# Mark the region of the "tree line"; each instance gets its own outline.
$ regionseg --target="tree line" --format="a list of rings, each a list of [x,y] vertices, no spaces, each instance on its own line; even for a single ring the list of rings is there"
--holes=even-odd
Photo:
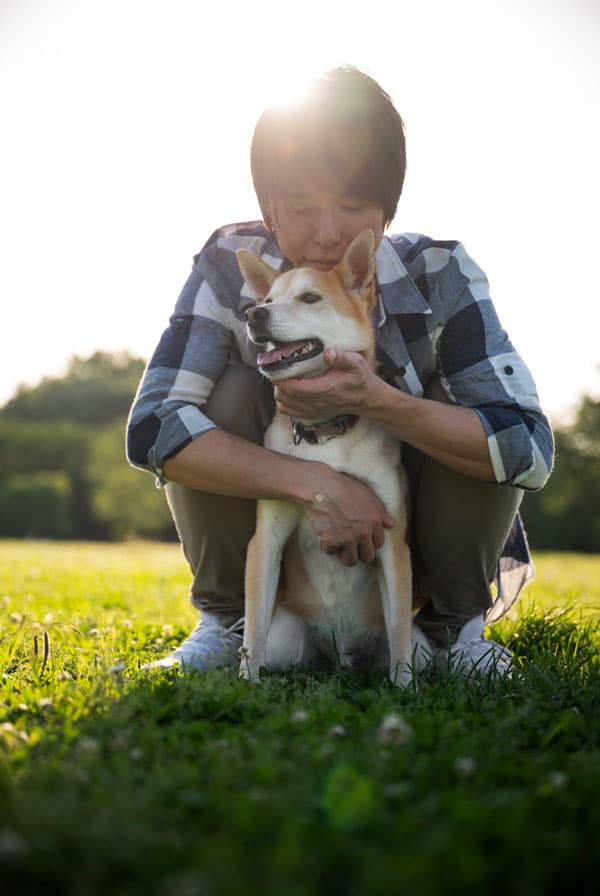
[[[156,488],[150,475],[131,469],[125,459],[125,420],[145,365],[143,360],[124,353],[97,352],[88,358],[72,357],[64,377],[45,378],[35,387],[22,386],[0,411],[0,537],[25,537],[116,540],[135,537],[174,539],[176,535],[162,490]],[[581,399],[573,424],[555,429],[557,450],[555,470],[543,491],[525,494],[522,511],[532,548],[594,552],[600,551],[600,402],[586,395]]]
[[[165,539],[176,537],[162,490],[156,488],[151,476],[131,468],[125,458],[125,421],[145,364],[143,360],[124,353],[97,352],[88,358],[72,357],[64,378],[44,378],[36,387],[20,387],[16,394],[0,411],[0,537],[44,537],[65,539],[117,540],[134,537]]]

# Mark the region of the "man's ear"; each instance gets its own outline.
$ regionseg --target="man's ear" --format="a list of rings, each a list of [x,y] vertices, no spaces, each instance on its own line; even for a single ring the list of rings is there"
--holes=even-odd
[[[252,289],[256,294],[259,299],[264,299],[278,275],[277,271],[271,267],[259,257],[253,253],[245,249],[237,249],[236,254],[237,260],[244,280]]]
[[[374,259],[375,239],[372,230],[368,229],[361,232],[352,242],[347,249],[338,267],[344,286],[348,292],[354,295],[359,295],[372,289],[375,275],[375,263]]]

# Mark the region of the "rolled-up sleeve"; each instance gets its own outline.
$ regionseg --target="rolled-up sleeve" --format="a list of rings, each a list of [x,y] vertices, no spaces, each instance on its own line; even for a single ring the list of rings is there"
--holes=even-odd
[[[443,302],[449,313],[438,342],[438,362],[444,388],[451,399],[461,405],[471,407],[479,416],[486,432],[490,458],[497,483],[535,491],[544,485],[553,467],[554,443],[550,423],[541,408],[533,377],[501,325],[491,299],[487,277],[458,243],[438,280]]]
[[[178,299],[175,310],[145,371],[131,409],[127,426],[126,448],[128,461],[134,466],[153,472],[160,483],[164,483],[163,468],[164,461],[176,454],[190,442],[216,426],[202,410],[217,379],[227,363],[234,337],[229,321],[232,312],[221,303],[205,272],[210,260],[210,249],[205,249],[196,259],[191,273]]]

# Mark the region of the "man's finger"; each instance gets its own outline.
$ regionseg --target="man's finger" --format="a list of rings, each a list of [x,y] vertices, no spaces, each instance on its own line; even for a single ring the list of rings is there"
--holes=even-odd
[[[374,548],[378,549],[382,547],[385,541],[385,534],[383,528],[377,527],[374,531],[372,537],[372,543]]]
[[[358,553],[355,547],[343,547],[338,553],[339,559],[345,566],[352,567],[358,564]]]
[[[368,563],[375,559],[375,551],[374,544],[369,540],[363,540],[359,545],[358,549],[358,553],[359,559],[363,562]]]

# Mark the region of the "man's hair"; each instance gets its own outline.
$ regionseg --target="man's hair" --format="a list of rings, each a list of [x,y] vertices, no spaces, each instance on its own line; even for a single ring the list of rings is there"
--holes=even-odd
[[[382,208],[386,223],[394,217],[404,180],[406,165],[406,154],[403,122],[390,97],[373,78],[353,67],[341,65],[317,78],[302,98],[293,104],[268,107],[258,120],[251,145],[251,167],[254,186],[266,224],[270,227],[269,201],[293,195],[303,177],[326,189],[372,202]]]

